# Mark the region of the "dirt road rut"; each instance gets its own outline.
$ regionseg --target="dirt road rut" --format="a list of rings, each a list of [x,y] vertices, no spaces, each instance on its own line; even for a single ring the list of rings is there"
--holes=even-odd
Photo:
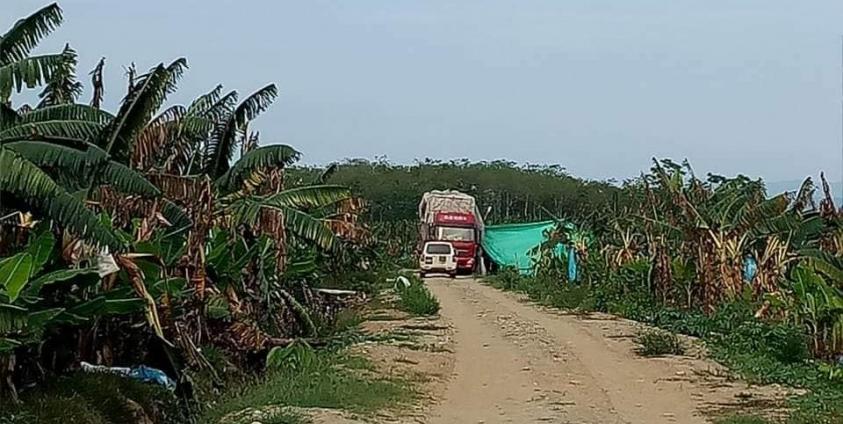
[[[427,283],[442,305],[441,314],[453,326],[456,360],[453,373],[438,404],[431,408],[428,422],[435,424],[470,423],[586,423],[604,424],[625,423],[707,423],[705,411],[726,406],[747,395],[745,385],[728,382],[721,375],[723,370],[712,362],[691,357],[641,358],[634,353],[635,323],[602,315],[581,316],[565,315],[523,302],[515,295],[499,291],[472,279],[428,279]]]

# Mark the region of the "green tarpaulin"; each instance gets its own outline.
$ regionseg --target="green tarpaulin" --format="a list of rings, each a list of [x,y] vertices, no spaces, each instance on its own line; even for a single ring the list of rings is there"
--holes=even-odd
[[[494,262],[502,267],[512,267],[524,274],[532,274],[533,258],[529,252],[541,244],[545,238],[545,232],[555,226],[555,221],[544,221],[531,223],[498,225],[486,226],[482,244],[485,254]]]

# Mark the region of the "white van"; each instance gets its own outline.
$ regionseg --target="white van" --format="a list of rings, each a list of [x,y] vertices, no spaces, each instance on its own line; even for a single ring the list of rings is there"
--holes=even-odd
[[[448,274],[451,278],[455,278],[457,271],[457,267],[456,252],[451,243],[442,241],[429,241],[424,244],[419,260],[420,275],[423,279],[428,273],[443,273]]]

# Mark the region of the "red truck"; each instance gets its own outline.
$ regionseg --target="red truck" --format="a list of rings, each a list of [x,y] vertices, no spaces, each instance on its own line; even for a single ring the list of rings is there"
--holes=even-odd
[[[480,243],[483,231],[482,217],[477,209],[475,200],[472,196],[456,191],[432,191],[424,194],[419,207],[420,229],[420,244],[433,240],[450,242],[456,251],[458,271],[465,273],[473,272],[478,263],[480,252]]]

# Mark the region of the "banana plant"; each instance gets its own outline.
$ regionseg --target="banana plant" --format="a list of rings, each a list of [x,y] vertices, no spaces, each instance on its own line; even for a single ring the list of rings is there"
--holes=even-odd
[[[43,288],[77,279],[96,275],[97,269],[93,267],[74,269],[61,269],[43,273],[46,266],[51,259],[55,245],[55,240],[49,231],[41,231],[23,252],[0,260],[0,354],[7,352],[22,344],[37,343],[48,326],[73,318],[86,319],[86,316],[74,314],[73,311],[92,310],[83,303],[75,305],[50,305],[39,296]]]
[[[812,346],[815,354],[822,355],[840,353],[843,348],[843,293],[840,289],[829,284],[822,272],[806,263],[802,263],[794,269],[792,277],[792,289],[793,301],[788,310],[793,311],[793,320],[795,324],[804,326],[812,340]]]
[[[55,253],[56,241],[51,231],[45,227],[41,227],[24,251],[10,257],[0,259],[0,344],[5,352],[22,344],[38,343],[43,332],[50,326],[65,325],[82,325],[103,316],[134,314],[145,314],[148,322],[156,334],[163,339],[163,332],[158,317],[157,306],[162,296],[177,298],[184,293],[186,284],[183,278],[168,278],[152,254],[144,253],[122,254],[114,256],[121,270],[110,287],[106,288],[100,275],[105,269],[101,264],[92,262],[80,268],[60,268],[45,272],[49,265],[56,265]],[[136,250],[155,249],[151,243],[137,245]]]
[[[7,104],[12,93],[19,92],[24,88],[31,88],[49,82],[55,74],[67,73],[67,68],[75,65],[75,55],[63,53],[31,56],[31,51],[36,47],[43,37],[55,30],[63,21],[62,11],[57,4],[53,3],[18,21],[5,33],[0,36],[0,104]]]

